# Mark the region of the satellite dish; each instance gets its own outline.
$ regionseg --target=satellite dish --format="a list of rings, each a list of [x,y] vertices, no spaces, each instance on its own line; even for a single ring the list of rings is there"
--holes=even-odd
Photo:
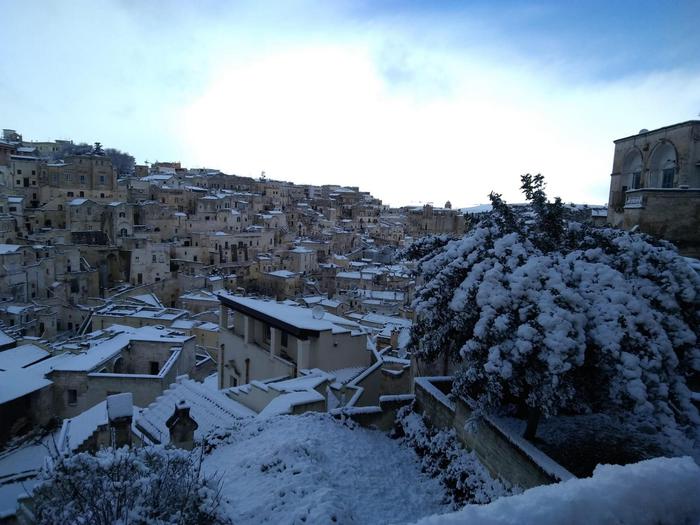
[[[325,314],[325,310],[320,306],[318,305],[313,307],[312,311],[312,315],[314,319],[319,320],[323,318]]]

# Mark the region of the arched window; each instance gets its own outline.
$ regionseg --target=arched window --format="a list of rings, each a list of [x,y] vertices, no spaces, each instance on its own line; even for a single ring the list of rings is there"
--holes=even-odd
[[[128,234],[128,232],[126,228],[121,228],[119,233],[120,237],[126,237]]]
[[[655,188],[672,188],[676,186],[677,159],[676,150],[672,143],[667,141],[662,141],[654,149],[650,158],[649,171],[649,182],[648,187]]]
[[[124,371],[124,361],[123,357],[118,357],[115,361],[113,367],[113,373],[118,374],[123,373]]]
[[[637,189],[641,188],[641,177],[643,166],[642,156],[638,149],[634,149],[626,155],[623,163],[622,176],[622,191],[624,192],[630,189]]]

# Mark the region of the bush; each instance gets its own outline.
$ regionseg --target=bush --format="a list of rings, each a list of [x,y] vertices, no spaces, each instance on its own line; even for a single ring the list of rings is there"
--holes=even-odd
[[[201,453],[159,446],[139,448],[104,449],[95,454],[83,453],[55,458],[42,474],[42,483],[35,488],[33,495],[36,521],[40,524],[88,523],[98,525],[125,524],[227,524],[231,522],[220,510],[221,495],[216,479],[202,476],[201,467]]]
[[[421,416],[413,411],[413,406],[407,406],[398,410],[394,433],[396,437],[401,437],[404,443],[414,449],[420,460],[422,471],[428,475],[439,480],[447,492],[449,501],[455,510],[467,504],[486,504],[502,496],[509,495],[521,489],[508,487],[501,481],[492,477],[473,452],[466,451],[457,440],[454,430],[447,431],[427,426]]]

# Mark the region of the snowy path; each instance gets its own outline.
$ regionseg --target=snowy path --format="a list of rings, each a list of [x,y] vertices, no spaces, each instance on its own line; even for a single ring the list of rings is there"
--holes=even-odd
[[[352,429],[326,415],[307,414],[300,416],[281,416],[262,421],[252,420],[236,433],[231,443],[216,449],[203,461],[206,473],[218,472],[223,478],[223,492],[230,507],[229,514],[237,525],[264,523],[287,524],[345,523],[360,524],[405,523],[415,521],[421,517],[450,510],[442,502],[444,494],[438,482],[421,473],[414,453],[381,433],[357,427]]]

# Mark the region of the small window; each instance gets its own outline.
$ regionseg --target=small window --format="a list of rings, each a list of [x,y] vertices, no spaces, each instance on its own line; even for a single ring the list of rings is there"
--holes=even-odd
[[[281,346],[285,348],[289,347],[288,346],[288,335],[286,332],[282,331],[281,334]]]
[[[67,391],[68,401],[68,405],[73,406],[77,405],[77,390],[75,389],[68,389]]]
[[[158,375],[159,371],[159,362],[155,361],[150,361],[149,366],[150,364],[150,374],[153,375]]]

